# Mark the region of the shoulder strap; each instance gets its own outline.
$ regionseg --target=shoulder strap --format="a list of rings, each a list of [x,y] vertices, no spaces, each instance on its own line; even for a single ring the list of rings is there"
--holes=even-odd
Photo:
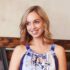
[[[29,44],[26,44],[26,48],[27,50],[30,49]]]
[[[56,46],[54,45],[56,44],[52,44],[51,49],[50,50],[54,51]]]
[[[21,58],[19,70],[22,70],[22,68],[24,61],[25,53],[22,58]],[[27,50],[30,49],[29,45],[27,43],[26,48]]]
[[[24,58],[26,54],[26,52],[21,59],[20,64],[19,70],[22,70],[22,67],[24,62]],[[27,50],[30,49],[29,45],[27,44],[26,43],[26,48]],[[29,53],[28,54],[29,56]]]
[[[58,60],[56,55],[53,56],[55,61],[56,70],[58,70],[59,65],[58,64]]]
[[[19,70],[22,70],[23,63],[24,61],[23,60],[25,56],[25,53],[24,56],[21,58]]]
[[[56,45],[54,44],[52,44],[51,49],[52,53],[53,51],[53,55],[55,62],[56,70],[58,70],[58,60],[54,50],[55,50]]]

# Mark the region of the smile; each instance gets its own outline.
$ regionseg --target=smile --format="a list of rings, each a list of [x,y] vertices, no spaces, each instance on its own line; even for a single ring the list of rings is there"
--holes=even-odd
[[[31,34],[37,34],[38,32],[38,30],[34,31],[30,31],[33,33]]]

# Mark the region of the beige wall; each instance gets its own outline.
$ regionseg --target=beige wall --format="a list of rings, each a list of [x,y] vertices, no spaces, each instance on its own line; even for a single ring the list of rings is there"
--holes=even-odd
[[[51,26],[51,30],[53,37],[53,38],[58,39],[69,39],[70,41],[70,7],[69,9],[70,5],[70,0],[0,0],[0,37],[18,37],[20,36],[19,31],[19,26],[21,19],[22,14],[23,14],[28,7],[32,5],[41,5],[48,14],[50,20]]]

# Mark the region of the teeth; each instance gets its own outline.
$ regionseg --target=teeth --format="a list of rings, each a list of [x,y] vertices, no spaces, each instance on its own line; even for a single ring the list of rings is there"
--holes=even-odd
[[[33,34],[37,33],[37,31],[32,31]]]
[[[37,33],[35,31],[31,33]]]
[[[33,31],[31,32],[35,32],[37,31]]]

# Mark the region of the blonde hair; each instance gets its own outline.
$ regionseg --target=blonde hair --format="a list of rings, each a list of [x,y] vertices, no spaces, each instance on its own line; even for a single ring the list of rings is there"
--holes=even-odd
[[[51,43],[52,42],[51,35],[49,28],[49,24],[50,24],[48,17],[44,10],[39,6],[33,6],[28,9],[26,11],[22,17],[21,23],[20,26],[20,31],[21,39],[20,39],[23,44],[29,43],[32,39],[32,36],[27,32],[26,25],[26,19],[29,13],[33,12],[33,11],[37,13],[44,22],[44,30],[43,37],[46,42],[47,40],[47,43]]]

